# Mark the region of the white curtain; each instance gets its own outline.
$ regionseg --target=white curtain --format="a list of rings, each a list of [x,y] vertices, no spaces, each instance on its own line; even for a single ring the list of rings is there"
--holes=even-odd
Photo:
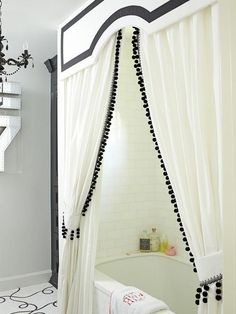
[[[141,56],[143,73],[152,120],[165,164],[174,190],[183,224],[191,250],[194,255],[200,281],[206,280],[222,273],[222,200],[223,196],[222,175],[224,168],[222,161],[223,152],[222,147],[222,112],[220,73],[220,56],[218,38],[217,6],[215,5],[199,12],[166,29],[151,35],[141,33]],[[208,304],[201,303],[199,307],[199,313],[217,314],[222,313],[222,302],[215,301],[215,292],[213,288],[209,291]]]
[[[86,217],[82,217],[81,213],[89,191],[95,166],[108,108],[111,87],[115,50],[115,34],[102,50],[96,63],[93,65],[68,78],[63,83],[64,105],[64,172],[63,176],[64,184],[64,194],[61,196],[64,202],[65,214],[65,224],[68,229],[68,234],[66,239],[61,247],[64,247],[61,261],[60,261],[58,298],[59,302],[59,314],[92,314],[93,286],[93,279],[96,249],[97,231],[97,214],[91,202]],[[79,241],[76,237],[76,229],[80,227],[81,234]],[[75,235],[74,240],[70,240],[70,234],[71,230],[75,230]]]

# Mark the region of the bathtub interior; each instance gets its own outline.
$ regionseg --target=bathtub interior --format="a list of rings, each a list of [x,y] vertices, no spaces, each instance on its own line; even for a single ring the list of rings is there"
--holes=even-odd
[[[182,262],[176,258],[172,258],[160,255],[145,255],[133,256],[126,258],[122,258],[111,261],[100,263],[96,268],[98,271],[108,276],[114,280],[119,284],[134,286],[159,299],[164,301],[175,314],[193,314],[197,313],[197,308],[195,304],[195,291],[198,284],[197,276],[192,271],[191,265]],[[112,288],[115,288],[114,283]]]

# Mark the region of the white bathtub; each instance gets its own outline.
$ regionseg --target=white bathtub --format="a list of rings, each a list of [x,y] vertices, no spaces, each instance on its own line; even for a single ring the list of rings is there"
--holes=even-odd
[[[170,257],[157,253],[145,253],[141,254],[134,254],[104,261],[100,263],[96,266],[95,279],[94,304],[94,314],[109,314],[109,306],[110,296],[113,290],[124,285],[134,286],[159,299],[164,301],[175,314],[193,314],[197,313],[197,308],[195,304],[195,292],[198,285],[197,275],[192,270],[192,266],[186,263],[178,257]]]

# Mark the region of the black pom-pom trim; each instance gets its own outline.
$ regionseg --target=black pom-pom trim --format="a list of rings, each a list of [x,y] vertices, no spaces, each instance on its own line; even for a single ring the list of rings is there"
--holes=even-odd
[[[176,198],[169,178],[161,153],[155,133],[153,126],[149,108],[148,103],[148,99],[145,88],[145,84],[143,75],[142,70],[142,65],[140,55],[140,47],[139,42],[140,36],[140,32],[138,28],[134,28],[132,39],[133,49],[133,54],[132,58],[134,61],[134,68],[136,72],[136,76],[138,77],[138,83],[140,87],[141,99],[143,102],[143,106],[146,112],[146,115],[148,119],[148,123],[150,127],[150,131],[155,147],[156,152],[157,150],[157,156],[160,161],[160,165],[163,170],[163,174],[166,180],[166,184],[169,190],[170,200],[174,207],[174,211],[177,215],[178,218],[177,221],[179,223],[180,229],[179,229],[183,234],[184,238],[183,239],[186,247],[185,250],[191,253],[191,257],[192,255],[184,230],[184,229],[178,209]],[[193,256],[190,260],[193,264],[193,271],[196,272],[197,270],[194,263],[194,259]]]
[[[122,31],[119,29],[117,37],[115,53],[115,61],[113,73],[113,77],[111,86],[112,86],[111,90],[109,103],[108,110],[103,131],[102,139],[101,140],[98,154],[94,170],[90,187],[88,194],[81,212],[81,217],[85,217],[87,212],[89,208],[89,205],[92,199],[94,190],[95,190],[99,172],[101,168],[103,157],[109,136],[111,121],[113,117],[114,105],[115,107],[117,92],[116,92],[118,85],[117,81],[119,77],[118,75],[119,69],[120,55],[120,51],[122,36]],[[63,215],[62,230],[62,235],[65,240],[67,237],[67,233],[68,229],[65,228],[64,216]],[[70,234],[69,236],[70,240],[74,240],[75,236],[75,230],[71,230]],[[76,238],[79,239],[80,237],[80,230],[79,226],[76,230]]]
[[[215,299],[218,301],[221,301],[222,300],[222,296],[220,295],[216,295]]]
[[[222,299],[222,281],[220,280],[215,283],[216,288],[215,293],[216,293],[215,298],[217,301],[221,301]]]
[[[196,305],[199,305],[200,304],[200,300],[198,299],[196,299],[195,302]]]
[[[204,285],[203,287],[205,291],[209,291],[210,289],[211,288],[207,285]]]

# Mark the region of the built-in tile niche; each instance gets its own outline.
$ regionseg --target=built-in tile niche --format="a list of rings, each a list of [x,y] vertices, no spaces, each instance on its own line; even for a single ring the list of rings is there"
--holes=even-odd
[[[144,111],[131,58],[132,49],[131,44],[131,31],[127,31],[123,39],[120,60],[120,67],[116,107],[108,142],[104,156],[103,164],[96,190],[96,206],[100,213],[100,222],[98,235],[97,256],[99,260],[104,258],[121,255],[138,250],[139,246],[139,237],[142,230],[146,229],[150,230],[152,226],[156,226],[160,234],[164,233],[168,236],[169,242],[177,247],[177,254],[187,259],[181,236],[173,209],[161,170],[158,158],[157,158]]]

